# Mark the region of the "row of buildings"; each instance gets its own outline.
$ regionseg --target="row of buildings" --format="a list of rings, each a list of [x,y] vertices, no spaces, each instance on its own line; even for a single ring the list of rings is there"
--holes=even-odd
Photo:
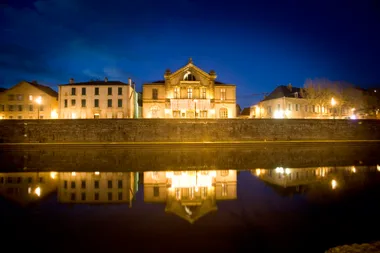
[[[0,196],[23,205],[27,205],[48,196],[53,192],[57,192],[57,198],[60,203],[75,204],[127,204],[131,207],[136,194],[139,190],[140,181],[143,183],[143,190],[144,202],[163,204],[165,212],[174,214],[191,223],[209,213],[218,210],[217,203],[220,201],[233,200],[237,199],[237,170],[188,170],[186,171],[147,171],[142,173],[130,172],[20,172],[0,173]],[[363,180],[360,175],[366,176],[371,171],[380,171],[380,165],[375,166],[360,166],[293,168],[257,169],[251,170],[252,175],[262,180],[281,195],[291,195],[311,190],[317,187],[318,191],[331,189],[344,188],[346,183],[353,183],[352,179]],[[353,179],[350,175],[355,175]]]
[[[136,86],[130,78],[127,83],[116,81],[110,81],[106,78],[102,81],[76,82],[71,78],[67,84],[58,85],[58,92],[49,87],[33,82],[22,81],[10,89],[0,89],[0,119],[61,119],[124,118],[233,118],[237,117],[248,118],[333,118],[337,113],[333,103],[329,106],[320,106],[312,104],[306,99],[302,97],[301,89],[290,85],[286,86],[279,86],[272,92],[256,105],[246,108],[240,113],[239,107],[236,102],[236,85],[223,83],[216,80],[217,76],[215,71],[206,72],[194,65],[190,57],[188,64],[173,72],[166,70],[162,80],[143,84],[141,93],[136,91]],[[352,117],[355,108],[347,108],[339,106],[339,116],[344,118]]]
[[[68,84],[58,85],[58,93],[49,87],[33,82],[22,81],[10,89],[0,90],[0,119],[65,119],[114,118],[232,118],[236,117],[236,85],[226,84],[216,81],[217,76],[213,70],[208,73],[195,66],[190,58],[186,65],[174,72],[167,70],[164,74],[164,80],[144,84],[142,93],[137,92],[134,84],[130,78],[128,84],[118,81],[110,81],[106,78],[102,81],[78,82],[71,78]]]

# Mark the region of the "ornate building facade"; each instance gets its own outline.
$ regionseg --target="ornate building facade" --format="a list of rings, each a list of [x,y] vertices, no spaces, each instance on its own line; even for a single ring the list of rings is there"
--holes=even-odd
[[[195,66],[190,58],[186,65],[173,73],[167,69],[164,75],[164,80],[143,84],[143,118],[236,118],[236,86],[232,84],[226,84],[216,81],[217,74],[212,70],[208,73]]]

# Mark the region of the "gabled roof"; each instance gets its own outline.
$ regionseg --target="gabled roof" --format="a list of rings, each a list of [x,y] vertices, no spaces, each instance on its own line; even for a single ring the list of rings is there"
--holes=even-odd
[[[295,98],[295,97],[294,93],[298,92],[298,98],[302,98],[301,95],[301,88],[290,86],[289,87],[287,86],[282,85],[277,87],[268,95],[268,96],[263,99],[263,101],[285,97],[290,97]]]
[[[2,92],[8,89],[0,87],[0,92]]]
[[[84,86],[88,85],[95,86],[100,86],[105,85],[103,86],[121,85],[128,85],[130,84],[119,81],[105,81],[95,80],[97,81],[80,82],[76,82],[65,84],[61,84],[57,86]]]
[[[58,99],[58,93],[55,91],[50,87],[43,85],[33,82],[26,82],[33,86],[39,89],[49,95],[53,97],[57,97]]]

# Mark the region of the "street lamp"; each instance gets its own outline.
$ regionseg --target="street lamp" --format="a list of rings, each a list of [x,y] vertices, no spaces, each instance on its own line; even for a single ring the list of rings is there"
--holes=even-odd
[[[196,99],[194,99],[195,109],[195,119],[196,117],[196,107],[198,100]]]
[[[38,111],[38,115],[37,119],[39,119],[39,116],[40,106],[42,102],[42,99],[40,95],[35,101],[38,105],[37,107]]]
[[[332,110],[333,115],[333,119],[335,119],[335,110],[334,106],[336,105],[336,102],[333,97],[331,100],[332,109],[333,111]]]

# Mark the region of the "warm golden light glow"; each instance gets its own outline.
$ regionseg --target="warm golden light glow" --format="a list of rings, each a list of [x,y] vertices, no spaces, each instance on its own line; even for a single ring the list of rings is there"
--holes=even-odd
[[[95,175],[99,175],[101,173],[99,171],[95,171],[94,173]]]
[[[37,187],[34,192],[39,198],[41,194],[41,188],[39,187]]]
[[[41,96],[40,96],[36,98],[35,102],[40,105],[42,103],[42,99]]]
[[[334,190],[337,186],[337,181],[336,180],[332,180],[331,183],[332,190],[333,188]]]
[[[28,194],[31,194],[31,187],[28,187]]]
[[[283,167],[278,167],[275,169],[276,173],[284,173],[284,171]]]
[[[351,172],[354,173],[356,173],[356,169],[355,166],[352,166],[351,168]]]
[[[256,175],[259,176],[260,176],[261,172],[261,170],[260,169],[256,169]]]
[[[285,170],[285,174],[289,175],[291,172],[289,168],[286,168]]]
[[[379,171],[380,173],[380,165],[377,165],[377,171]]]
[[[205,187],[212,187],[213,181],[216,175],[216,171],[210,171],[209,170],[207,174],[204,174],[198,171],[185,171],[179,174],[171,172],[166,172],[166,176],[167,178],[171,178],[172,183],[171,186],[172,188],[176,188]]]
[[[72,172],[71,174],[72,176],[76,176],[76,172]]]
[[[331,105],[334,106],[336,105],[336,102],[334,98],[332,98],[331,101]]]
[[[58,114],[56,110],[55,109],[51,111],[51,119],[58,119]]]
[[[57,172],[50,172],[50,177],[53,179],[55,179],[57,175]]]

